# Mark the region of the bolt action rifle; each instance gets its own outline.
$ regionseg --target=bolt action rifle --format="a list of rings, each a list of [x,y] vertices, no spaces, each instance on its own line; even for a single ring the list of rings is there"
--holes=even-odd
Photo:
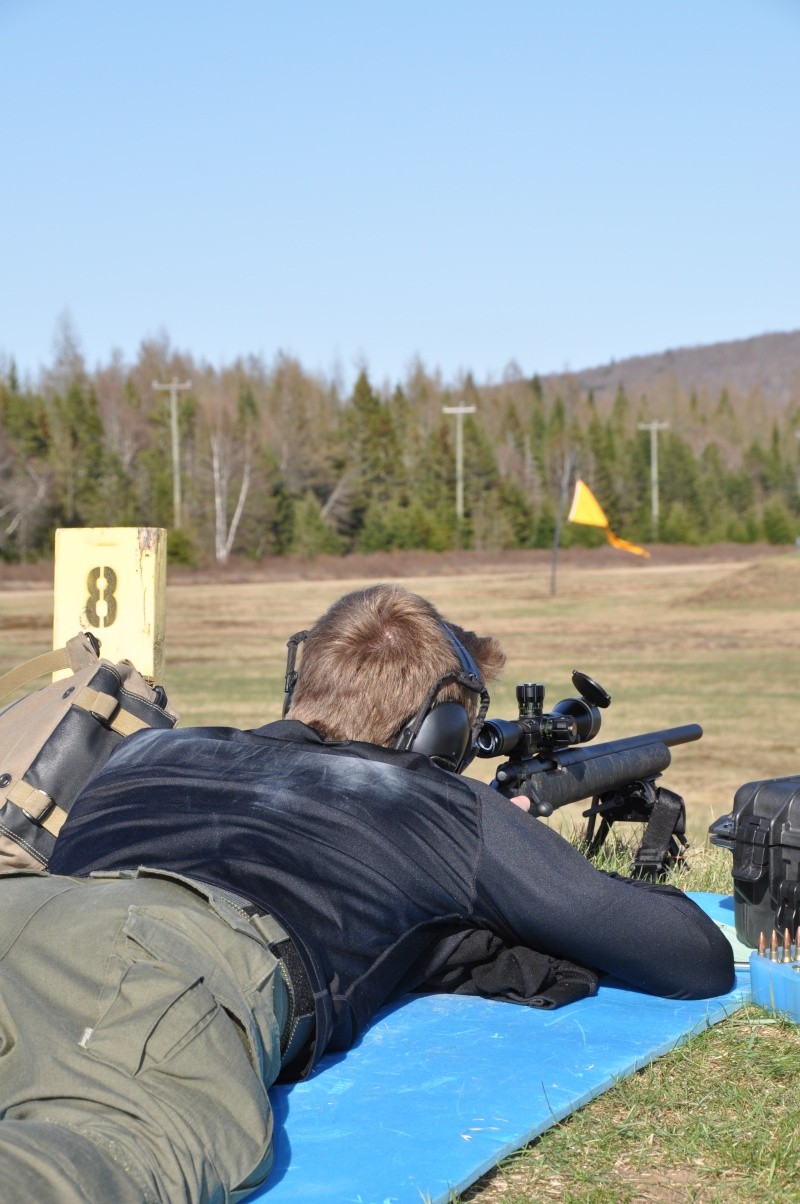
[[[654,783],[671,762],[670,747],[700,739],[703,730],[698,724],[688,724],[582,748],[573,746],[591,741],[601,728],[601,710],[610,706],[611,696],[593,679],[576,670],[571,679],[580,697],[564,699],[544,714],[545,687],[538,682],[517,685],[518,720],[486,720],[477,738],[477,756],[492,758],[503,756],[509,758],[497,770],[492,786],[509,798],[522,795],[530,799],[530,814],[545,817],[564,805],[586,799],[593,800],[587,812],[586,851],[591,858],[601,848],[615,821],[635,821],[647,825],[632,867],[634,877],[660,878],[671,866],[684,863],[685,838],[685,807],[682,797]]]

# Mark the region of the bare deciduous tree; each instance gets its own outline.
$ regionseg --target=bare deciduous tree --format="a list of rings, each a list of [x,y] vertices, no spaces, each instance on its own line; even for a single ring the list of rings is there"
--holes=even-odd
[[[211,434],[210,438],[214,499],[215,531],[215,555],[218,563],[226,563],[230,555],[249,489],[251,474],[251,457],[249,438],[245,436],[242,472],[236,505],[232,517],[228,520],[228,507],[231,479],[231,470],[234,459],[234,450],[229,433],[218,430]]]

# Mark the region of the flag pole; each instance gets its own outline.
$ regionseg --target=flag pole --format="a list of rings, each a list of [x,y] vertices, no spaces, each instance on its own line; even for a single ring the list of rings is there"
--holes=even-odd
[[[551,561],[551,585],[550,590],[551,596],[555,596],[556,590],[557,562],[561,531],[566,502],[577,453],[577,447],[572,447],[562,477],[559,506],[555,530]]]

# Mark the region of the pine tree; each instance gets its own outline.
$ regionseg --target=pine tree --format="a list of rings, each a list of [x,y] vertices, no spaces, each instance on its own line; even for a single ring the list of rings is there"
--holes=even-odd
[[[293,528],[291,551],[296,554],[307,557],[312,557],[322,554],[341,554],[345,547],[344,542],[335,530],[323,517],[320,505],[313,493],[309,491],[294,507]]]
[[[93,389],[85,390],[76,378],[69,382],[64,394],[53,394],[49,404],[49,418],[52,440],[50,448],[56,500],[60,521],[64,526],[89,525],[97,512],[108,514],[101,496],[104,462],[103,429]]]

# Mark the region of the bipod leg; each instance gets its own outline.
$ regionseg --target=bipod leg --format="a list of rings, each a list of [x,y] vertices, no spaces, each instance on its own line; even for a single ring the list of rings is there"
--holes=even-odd
[[[609,819],[600,809],[601,799],[596,795],[592,801],[590,809],[584,814],[587,819],[585,838],[586,844],[585,855],[589,858],[594,857],[603,846],[610,832],[613,820]],[[595,822],[599,815],[600,821],[595,833]]]

